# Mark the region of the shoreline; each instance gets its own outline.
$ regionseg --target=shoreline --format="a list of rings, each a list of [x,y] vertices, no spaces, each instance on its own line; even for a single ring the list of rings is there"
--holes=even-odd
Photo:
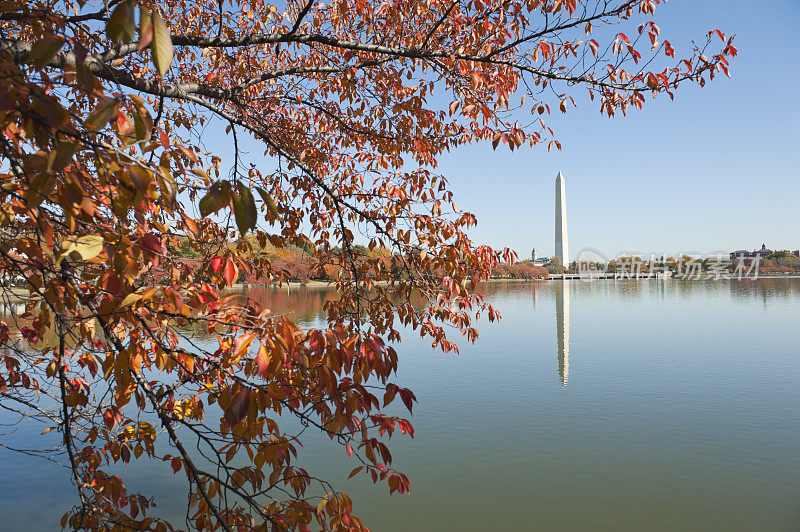
[[[651,277],[642,276],[638,278],[634,277],[606,278],[586,280],[587,282],[604,281],[632,280],[689,281],[756,280],[767,278],[771,279],[776,278],[785,278],[789,279],[800,278],[800,272],[796,273],[784,274],[759,274],[756,279],[747,278],[737,279],[733,277],[715,279],[711,278],[691,279],[672,278],[658,279]],[[312,280],[306,283],[294,281],[279,285],[275,284],[269,285],[260,284],[256,285],[252,285],[239,283],[233,285],[228,289],[267,288],[281,289],[288,288],[333,288],[336,283],[316,280]],[[559,281],[563,279],[552,278],[530,279],[508,278],[491,278],[480,283],[508,282],[517,283]],[[390,282],[385,281],[375,281],[374,284],[380,286],[387,286]],[[584,280],[582,279],[569,279],[572,280]]]
[[[630,280],[641,281],[651,280],[666,281],[720,281],[743,280],[776,279],[795,279],[800,278],[800,273],[790,273],[760,274],[754,279],[749,278],[737,279],[732,277],[716,279],[688,279],[674,278],[658,279],[654,277],[637,277],[605,278],[588,280],[585,282]],[[240,290],[252,288],[293,289],[299,288],[332,289],[335,283],[325,281],[311,280],[306,283],[293,281],[279,285],[274,284],[270,285],[261,284],[255,285],[236,283],[224,290]],[[13,287],[0,287],[0,306],[25,303],[32,299],[26,289]],[[563,281],[563,279],[552,278],[534,279],[502,278],[492,278],[480,283],[495,283],[499,282],[516,283]],[[389,286],[389,281],[374,281],[377,286]],[[583,279],[568,279],[574,281]]]

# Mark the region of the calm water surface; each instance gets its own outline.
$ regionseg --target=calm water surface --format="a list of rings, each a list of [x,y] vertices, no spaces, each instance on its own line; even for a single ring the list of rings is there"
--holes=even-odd
[[[756,281],[618,281],[530,283],[492,283],[484,289],[504,317],[498,325],[483,324],[478,344],[463,346],[459,356],[431,352],[429,343],[408,335],[398,349],[401,356],[397,382],[412,388],[420,401],[413,412],[417,438],[393,441],[394,464],[412,479],[412,495],[388,495],[388,489],[360,477],[335,484],[352,495],[356,512],[375,530],[675,530],[800,530],[800,279],[763,279]],[[63,470],[0,448],[0,530],[55,530],[60,515],[73,503]],[[313,289],[259,290],[251,294],[270,302],[275,311],[295,310],[295,318],[305,325],[321,325],[321,304],[336,293]],[[186,488],[159,463],[159,481],[155,484],[147,467],[131,472],[131,485],[156,496],[160,513],[182,522]],[[321,440],[308,441],[300,456],[319,476],[342,480],[355,464],[341,448]],[[38,431],[4,426],[2,443],[21,445],[38,437]]]

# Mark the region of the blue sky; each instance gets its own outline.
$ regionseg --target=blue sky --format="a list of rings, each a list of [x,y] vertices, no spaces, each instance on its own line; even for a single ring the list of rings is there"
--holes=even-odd
[[[564,148],[559,154],[539,147],[516,151],[479,145],[456,150],[443,159],[439,171],[449,177],[458,205],[477,214],[479,223],[472,236],[477,242],[512,247],[525,259],[533,246],[548,256],[554,248],[554,179],[560,169],[566,176],[570,253],[573,259],[582,248],[595,248],[610,257],[621,252],[660,253],[708,253],[766,246],[776,249],[800,249],[800,105],[797,94],[800,76],[796,30],[800,20],[800,3],[796,0],[766,0],[759,2],[720,0],[673,0],[658,9],[656,21],[676,49],[676,56],[688,55],[692,38],[703,42],[705,31],[715,26],[733,35],[740,55],[732,62],[732,80],[721,75],[702,89],[687,84],[679,89],[674,102],[662,97],[648,101],[643,110],[612,119],[600,117],[599,104],[576,98],[578,108],[549,120]]]

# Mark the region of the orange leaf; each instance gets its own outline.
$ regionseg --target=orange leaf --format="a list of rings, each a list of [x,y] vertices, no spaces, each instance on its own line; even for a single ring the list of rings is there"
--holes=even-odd
[[[234,358],[239,358],[245,354],[249,348],[250,345],[255,338],[255,334],[249,333],[238,337],[234,341],[234,345],[233,350]]]

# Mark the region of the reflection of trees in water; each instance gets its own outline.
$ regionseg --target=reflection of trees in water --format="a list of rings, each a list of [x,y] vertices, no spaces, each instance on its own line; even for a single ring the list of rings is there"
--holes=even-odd
[[[770,299],[800,299],[800,278],[761,278],[754,280],[717,280],[695,281],[671,279],[667,280],[598,280],[590,282],[576,281],[570,283],[570,291],[576,298],[587,297],[594,299],[637,299],[654,296],[664,300],[672,298],[687,299],[713,294],[729,293],[736,299],[760,299],[765,302]],[[239,290],[243,295],[256,301],[275,315],[290,314],[294,320],[301,324],[313,324],[325,319],[324,306],[326,301],[339,299],[338,293],[333,287],[317,286],[282,288],[262,286],[250,286]],[[539,299],[557,298],[561,283],[556,281],[498,281],[480,284],[478,290],[482,295],[491,299],[502,314],[504,301],[535,301]],[[205,327],[198,326],[193,328],[181,327],[182,331],[190,337],[202,338],[206,336]],[[412,301],[416,309],[425,303],[416,296]],[[13,329],[9,313],[4,313],[5,322]]]
[[[25,304],[17,301],[3,299],[0,305],[0,319],[8,328],[10,333],[15,334],[19,334],[19,330],[23,327],[30,326],[33,320],[33,317],[21,317],[25,312]]]
[[[800,300],[800,279],[794,278],[761,278],[755,280],[749,279],[745,279],[738,281],[731,281],[729,290],[732,297],[736,299],[760,299],[766,307],[767,300],[776,300],[791,301]]]
[[[240,290],[243,295],[256,301],[264,307],[270,309],[273,315],[278,315],[291,313],[292,320],[301,324],[318,321],[325,318],[323,308],[326,301],[339,299],[337,291],[333,288],[324,286],[318,287],[281,287],[254,286],[244,288]]]
[[[680,280],[676,279],[660,280],[653,279],[645,280],[596,280],[591,282],[575,281],[571,283],[571,293],[577,297],[625,299],[635,299],[655,297],[666,300],[672,298],[684,299],[699,298],[709,295],[729,294],[738,299],[787,300],[796,300],[800,298],[800,278],[758,278],[760,279],[700,280]],[[478,290],[485,296],[508,300],[538,298],[542,294],[549,294],[551,298],[556,291],[557,281],[545,282],[495,282],[482,284]],[[502,314],[502,304],[498,302],[498,308]]]

